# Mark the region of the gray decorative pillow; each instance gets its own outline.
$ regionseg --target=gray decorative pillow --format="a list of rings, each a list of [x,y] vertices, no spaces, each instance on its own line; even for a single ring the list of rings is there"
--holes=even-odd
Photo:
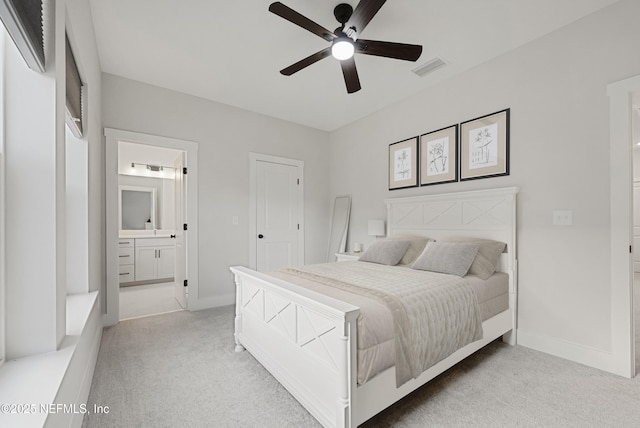
[[[431,238],[409,235],[398,235],[385,238],[391,240],[405,240],[409,242],[409,246],[405,254],[402,258],[398,264],[401,265],[411,265],[425,249],[427,243],[433,239],[429,239]]]
[[[456,275],[462,277],[466,275],[475,257],[478,250],[478,246],[474,244],[443,242],[429,242],[423,252],[411,266],[411,268],[416,269],[442,273]]]
[[[377,240],[372,243],[362,255],[359,259],[359,261],[364,261],[387,265],[396,265],[402,258],[406,252],[409,246],[409,241],[391,240]]]
[[[478,246],[478,252],[467,274],[475,275],[485,280],[489,278],[497,269],[501,254],[506,250],[506,244],[502,242],[492,240],[476,238],[447,238],[441,242],[461,242],[474,244]]]

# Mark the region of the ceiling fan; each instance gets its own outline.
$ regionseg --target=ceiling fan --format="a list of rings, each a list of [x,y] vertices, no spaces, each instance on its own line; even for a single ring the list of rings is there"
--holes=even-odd
[[[422,46],[409,44],[360,39],[359,35],[387,0],[361,0],[354,10],[349,4],[343,3],[337,5],[334,9],[334,15],[341,25],[333,33],[280,2],[274,2],[269,7],[269,11],[332,43],[332,45],[305,58],[279,71],[284,75],[289,76],[331,55],[340,61],[348,94],[353,93],[361,89],[360,83],[353,55],[355,53],[365,54],[410,61],[415,61],[421,56]]]

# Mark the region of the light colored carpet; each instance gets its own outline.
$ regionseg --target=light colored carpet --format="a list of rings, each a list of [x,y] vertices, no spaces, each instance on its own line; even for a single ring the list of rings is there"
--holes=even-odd
[[[318,423],[293,398],[248,352],[235,353],[233,337],[233,307],[224,307],[195,312],[183,311],[126,321],[105,330],[89,399],[89,410],[95,404],[109,407],[109,414],[87,414],[82,427],[319,427]],[[511,347],[500,342],[494,342],[366,423],[362,427],[640,427],[640,378],[630,380],[518,346]]]

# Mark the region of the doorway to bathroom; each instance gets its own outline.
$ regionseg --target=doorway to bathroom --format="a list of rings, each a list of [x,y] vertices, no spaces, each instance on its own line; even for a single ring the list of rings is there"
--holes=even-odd
[[[106,128],[106,243],[107,277],[104,301],[104,325],[114,325],[121,320],[182,309],[198,309],[198,233],[197,210],[197,143],[189,141],[128,131]]]
[[[182,199],[182,181],[184,152],[176,149],[118,141],[118,196],[119,214],[118,247],[120,320],[135,318],[181,310],[187,306],[180,293],[176,293],[176,265],[179,257],[186,257],[177,245],[177,224],[183,221],[180,217]]]

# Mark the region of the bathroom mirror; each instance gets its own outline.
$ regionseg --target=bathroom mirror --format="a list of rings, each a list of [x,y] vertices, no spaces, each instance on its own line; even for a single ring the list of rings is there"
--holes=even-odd
[[[156,189],[151,187],[131,186],[127,186],[121,185],[119,195],[120,216],[119,223],[120,230],[154,230],[156,227],[155,203],[156,197]]]
[[[347,236],[349,221],[351,198],[350,196],[337,196],[334,201],[333,212],[330,225],[329,242],[327,261],[332,262],[336,260],[335,254],[341,252],[345,252],[346,247]]]

